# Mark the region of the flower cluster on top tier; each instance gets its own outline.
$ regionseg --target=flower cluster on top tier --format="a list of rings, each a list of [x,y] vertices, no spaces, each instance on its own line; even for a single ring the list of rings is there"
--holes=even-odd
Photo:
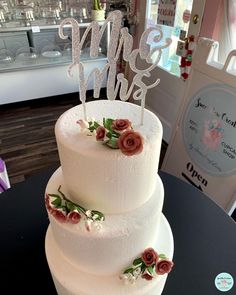
[[[163,275],[168,273],[171,271],[174,264],[172,261],[168,260],[165,254],[159,254],[152,248],[148,248],[143,251],[140,257],[139,257],[134,260],[132,265],[124,270],[123,274],[120,275],[120,279],[124,280],[126,282],[124,283],[129,283],[134,284],[136,280],[140,277],[146,280],[152,280],[155,276],[156,275]]]
[[[95,121],[90,121],[88,122],[84,120],[78,120],[77,122],[80,126],[82,131],[88,130],[92,133],[96,133],[96,140],[102,142],[111,148],[116,149],[120,149],[122,153],[128,156],[132,156],[141,153],[143,149],[143,145],[144,141],[142,137],[139,132],[134,131],[131,125],[131,122],[127,119],[118,119],[104,118],[102,125]]]
[[[88,210],[81,206],[69,200],[61,190],[61,186],[59,186],[58,191],[59,194],[46,194],[45,201],[46,207],[49,213],[57,220],[62,223],[67,222],[74,224],[78,223],[83,219],[85,223],[85,227],[87,231],[91,231],[92,224],[96,229],[100,229],[102,227],[101,222],[105,220],[104,214],[98,211],[94,210]]]

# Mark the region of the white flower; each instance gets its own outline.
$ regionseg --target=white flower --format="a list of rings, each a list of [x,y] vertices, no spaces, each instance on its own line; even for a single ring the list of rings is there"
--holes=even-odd
[[[91,210],[87,210],[85,213],[88,218],[91,218],[92,217],[92,213]]]
[[[96,230],[98,230],[102,229],[102,223],[99,221],[95,221],[92,223]]]
[[[136,279],[141,273],[141,267],[138,267],[134,269],[133,274]]]
[[[76,123],[80,125],[81,131],[84,132],[88,130],[89,126],[89,123],[85,120],[81,119],[76,122]]]
[[[101,223],[102,222],[106,219],[105,218],[103,215],[100,219]]]
[[[94,214],[92,217],[93,220],[95,220],[100,216],[98,214]]]
[[[131,276],[133,275],[130,273],[125,273],[127,274],[122,274],[120,275],[120,279],[124,281],[125,284],[128,284],[129,282],[130,275]]]
[[[134,285],[136,281],[136,277],[133,276],[129,278],[129,281],[131,285]]]
[[[126,282],[128,279],[128,274],[122,274],[118,277],[123,281]]]
[[[135,284],[136,280],[136,277],[134,276],[130,273],[130,275],[128,279],[129,283],[134,284]]]
[[[136,280],[136,278],[131,274],[133,273],[124,273],[126,274],[121,274],[120,277],[120,279],[124,281],[125,284],[134,284]]]
[[[90,232],[91,231],[91,227],[92,221],[89,219],[88,218],[85,222],[85,226],[88,232],[89,231]]]

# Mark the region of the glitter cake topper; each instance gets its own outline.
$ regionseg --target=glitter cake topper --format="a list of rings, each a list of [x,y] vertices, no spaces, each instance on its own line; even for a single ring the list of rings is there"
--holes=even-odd
[[[88,82],[92,77],[94,80],[94,97],[99,98],[100,92],[104,79],[107,79],[107,98],[114,101],[119,91],[119,96],[122,101],[127,101],[133,93],[133,100],[141,100],[141,126],[143,123],[143,116],[145,104],[145,99],[147,91],[159,84],[160,79],[156,79],[152,84],[147,85],[143,80],[144,77],[151,78],[151,72],[157,65],[161,57],[162,50],[170,45],[171,39],[167,38],[164,43],[159,44],[163,37],[162,30],[158,27],[151,27],[144,31],[139,42],[139,48],[133,50],[133,38],[126,27],[122,27],[122,13],[119,11],[112,11],[102,25],[94,21],[88,26],[82,36],[80,36],[80,25],[75,19],[71,18],[64,19],[61,23],[59,29],[59,34],[62,39],[66,39],[69,37],[63,33],[64,26],[71,25],[72,29],[72,62],[68,69],[69,76],[72,76],[72,70],[75,66],[78,70],[79,79],[78,80],[80,96],[80,100],[83,104],[84,118],[87,122],[86,105],[86,93],[88,86]],[[100,43],[105,29],[111,24],[112,27],[110,37],[110,41],[107,50],[107,62],[102,70],[95,68],[86,77],[83,63],[81,61],[81,51],[87,37],[91,30],[91,38],[90,57],[95,58],[98,56]],[[130,68],[134,74],[133,80],[131,86],[123,73],[117,74],[117,62],[122,51],[123,60],[129,63]],[[138,58],[145,61],[149,64],[147,68],[141,69],[137,67]],[[154,35],[152,42],[152,47],[147,43],[153,33]]]

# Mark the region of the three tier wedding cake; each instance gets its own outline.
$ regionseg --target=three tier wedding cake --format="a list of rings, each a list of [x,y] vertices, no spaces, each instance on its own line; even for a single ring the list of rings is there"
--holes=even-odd
[[[81,104],[65,112],[57,121],[55,131],[61,165],[50,178],[46,188],[45,201],[50,223],[47,231],[45,243],[46,255],[48,263],[58,294],[64,295],[158,295],[162,293],[167,277],[173,266],[172,260],[174,247],[172,231],[162,212],[164,196],[163,184],[157,173],[163,132],[161,123],[155,114],[145,108],[145,97],[148,89],[153,88],[159,83],[159,78],[152,85],[146,85],[142,79],[151,76],[152,71],[157,65],[162,48],[168,47],[169,39],[159,45],[163,32],[158,28],[150,28],[142,34],[139,49],[132,49],[133,40],[126,27],[121,29],[122,14],[118,10],[110,14],[102,26],[94,22],[86,29],[81,39],[79,33],[79,25],[75,19],[66,19],[62,21],[59,31],[62,38],[66,38],[63,33],[63,26],[68,25],[72,26],[72,63],[67,71],[71,76],[74,66],[78,69]],[[95,68],[89,77],[94,76],[94,97],[98,98],[103,79],[107,78],[107,100],[96,100],[86,103],[86,88],[89,78],[85,76],[84,64],[80,59],[80,52],[91,30],[91,57],[97,57],[99,44],[108,22],[112,22],[111,38],[107,52],[107,62],[102,70]],[[116,64],[123,46],[123,57],[135,74],[131,84],[122,73],[116,74]],[[137,63],[138,56],[151,65],[146,68],[139,69]],[[147,41],[151,33],[157,33],[157,37],[153,39],[154,47],[151,51]],[[141,100],[140,106],[127,101],[132,92],[134,100]],[[119,92],[119,100],[115,100]],[[157,59],[152,59],[153,54]]]

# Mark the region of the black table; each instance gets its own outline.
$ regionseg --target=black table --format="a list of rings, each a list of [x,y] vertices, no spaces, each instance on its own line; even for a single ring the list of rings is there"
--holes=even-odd
[[[174,258],[175,266],[168,278],[162,295],[214,295],[223,293],[215,288],[215,278],[219,273],[226,272],[231,274],[235,281],[234,286],[231,290],[223,294],[236,294],[236,223],[220,208],[210,199],[194,187],[164,172],[159,172],[165,187],[165,198],[163,211],[169,222],[173,231],[175,246]],[[56,294],[45,256],[44,243],[46,230],[49,222],[44,205],[44,192],[48,179],[57,167],[52,167],[40,174],[32,177],[24,182],[17,185],[0,195],[0,230],[1,234],[0,249],[0,262],[1,272],[0,276],[1,288],[6,291],[0,294],[32,294],[52,295]]]

